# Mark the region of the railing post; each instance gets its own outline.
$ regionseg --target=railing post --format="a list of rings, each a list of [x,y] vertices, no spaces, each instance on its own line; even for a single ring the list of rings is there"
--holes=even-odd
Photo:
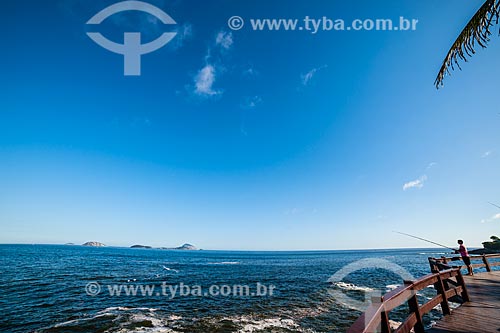
[[[491,268],[486,255],[484,253],[482,256],[483,262],[486,268],[487,272],[491,272]]]
[[[441,302],[441,306],[443,313],[443,315],[447,315],[451,314],[451,310],[449,306],[448,300],[446,296],[446,291],[442,278],[440,274],[438,274],[437,279],[438,277],[438,281],[435,285],[435,289],[436,288],[438,294],[442,295],[443,301]]]
[[[436,273],[439,272],[439,268],[437,267],[435,259],[431,257],[428,257],[428,259],[430,267],[432,273]]]
[[[388,314],[386,311],[381,311],[380,326],[381,333],[391,333],[390,324]],[[377,304],[381,307],[384,300],[382,296],[373,296],[372,295],[371,300],[372,305]]]
[[[416,292],[412,291],[413,292],[413,296],[408,300],[408,302],[410,313],[415,313],[416,319],[416,323],[414,327],[414,332],[417,333],[425,333],[425,331],[423,323],[419,305]]]
[[[391,333],[391,331],[389,319],[388,315],[386,311],[382,311],[381,314],[381,329],[382,333]]]
[[[447,264],[448,263],[448,259],[444,256],[442,256],[441,259],[444,264]]]
[[[470,301],[470,299],[464,279],[460,269],[458,269],[458,273],[456,278],[459,285],[462,286],[462,294],[461,296],[465,303]]]

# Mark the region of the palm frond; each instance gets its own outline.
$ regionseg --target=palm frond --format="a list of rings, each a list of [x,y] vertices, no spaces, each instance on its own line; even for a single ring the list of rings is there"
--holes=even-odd
[[[491,33],[490,29],[494,24],[498,24],[500,12],[500,0],[486,0],[486,1],[467,24],[454,43],[445,58],[435,81],[436,88],[442,87],[445,76],[451,74],[450,69],[454,71],[454,64],[460,69],[459,60],[467,61],[467,56],[471,57],[475,52],[476,43],[485,48],[489,42]]]

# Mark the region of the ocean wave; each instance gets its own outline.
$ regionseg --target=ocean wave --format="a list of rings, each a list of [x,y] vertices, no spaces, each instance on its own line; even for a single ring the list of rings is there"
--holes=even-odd
[[[398,288],[402,285],[400,284],[388,284],[390,285],[386,285],[386,291],[389,292]]]
[[[298,324],[291,319],[271,318],[267,319],[256,320],[250,319],[240,319],[235,321],[244,326],[236,332],[239,333],[251,333],[260,331],[265,329],[276,328],[280,328],[290,330],[294,330],[297,332],[302,332]]]
[[[208,265],[235,265],[240,264],[240,262],[234,261],[224,261],[222,262],[209,262]]]
[[[355,284],[354,284],[341,281],[339,282],[333,282],[332,285],[340,289],[348,291],[360,291],[369,292],[374,291],[374,289],[369,287],[363,286],[359,286]]]
[[[185,318],[174,314],[166,314],[154,308],[109,307],[100,311],[89,317],[66,321],[41,330],[35,333],[59,333],[71,331],[86,332],[100,331],[106,333],[162,333],[203,332],[218,331],[222,326],[226,332],[245,333],[267,332],[271,330],[286,330],[287,332],[314,333],[312,330],[301,328],[299,323],[288,317],[274,317],[266,318],[261,316],[245,315],[218,317]]]
[[[163,268],[164,270],[173,272],[178,273],[179,271],[179,270],[167,267],[168,266],[163,266]]]
[[[106,333],[175,333],[179,332],[171,328],[171,324],[181,318],[177,316],[162,316],[156,313],[157,309],[153,308],[110,307],[97,312],[92,316],[71,320],[56,324],[51,327],[45,328],[35,333],[55,333],[72,331],[85,332],[93,332],[98,331]],[[103,331],[104,327],[108,329]]]

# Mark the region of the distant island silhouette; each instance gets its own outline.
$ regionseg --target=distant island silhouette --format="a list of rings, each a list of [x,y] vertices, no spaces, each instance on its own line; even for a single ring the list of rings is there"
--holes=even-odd
[[[191,244],[187,243],[184,244],[178,247],[168,248],[170,247],[157,247],[154,249],[169,250],[197,250],[199,249],[195,246]],[[83,244],[82,245],[82,246],[95,247],[105,247],[107,246],[103,243],[95,241],[90,241]],[[137,244],[130,246],[130,248],[135,249],[153,249],[154,247],[148,245],[144,245]],[[73,245],[73,243],[66,243],[69,244]]]
[[[82,245],[82,246],[97,247],[105,247],[106,245],[102,243],[93,241],[88,241],[90,242],[87,242],[83,244]]]

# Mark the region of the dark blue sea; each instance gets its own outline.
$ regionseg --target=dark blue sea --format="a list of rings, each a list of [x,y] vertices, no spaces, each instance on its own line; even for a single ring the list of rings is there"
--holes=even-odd
[[[361,313],[358,305],[366,299],[366,293],[384,293],[402,282],[401,273],[379,266],[385,262],[402,268],[407,273],[417,278],[429,273],[427,257],[444,255],[443,250],[424,249],[300,252],[239,252],[217,251],[183,251],[61,245],[0,245],[0,331],[12,333],[21,332],[59,333],[66,332],[121,332],[303,332],[344,332]],[[247,286],[250,293],[233,293],[235,286]],[[397,310],[394,320],[402,320],[404,308],[398,318]],[[332,280],[331,276],[343,268],[341,274]]]

